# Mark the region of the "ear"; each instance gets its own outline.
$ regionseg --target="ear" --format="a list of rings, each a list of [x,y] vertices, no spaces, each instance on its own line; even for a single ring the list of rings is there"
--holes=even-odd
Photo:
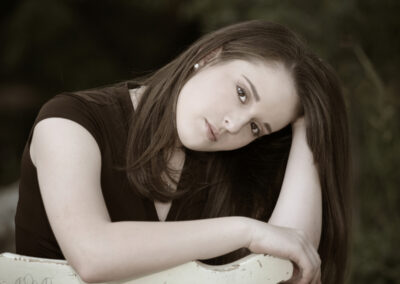
[[[222,47],[220,47],[215,49],[208,54],[202,59],[197,63],[202,67],[212,61],[218,58],[220,55],[222,51]]]

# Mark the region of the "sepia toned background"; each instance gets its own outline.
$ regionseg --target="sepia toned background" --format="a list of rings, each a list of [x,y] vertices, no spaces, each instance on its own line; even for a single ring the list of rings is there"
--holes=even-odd
[[[252,19],[266,19],[284,24],[301,34],[317,53],[336,69],[342,82],[350,118],[354,176],[353,189],[353,237],[351,274],[348,283],[398,283],[400,279],[400,255],[397,245],[400,240],[399,188],[400,184],[400,82],[399,78],[400,70],[400,0],[306,0],[300,1],[278,0],[157,0],[143,1],[25,0],[1,0],[0,8],[0,252],[15,250],[13,240],[13,220],[18,196],[17,192],[21,154],[34,119],[41,105],[50,98],[60,92],[94,87],[127,79],[157,69],[179,54],[192,42],[204,33],[235,22]]]

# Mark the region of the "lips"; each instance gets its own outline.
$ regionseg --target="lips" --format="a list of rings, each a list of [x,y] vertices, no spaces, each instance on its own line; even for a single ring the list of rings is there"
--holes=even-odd
[[[207,129],[207,136],[209,139],[210,140],[215,142],[216,140],[217,142],[217,137],[215,128],[206,120],[204,121],[206,121]]]

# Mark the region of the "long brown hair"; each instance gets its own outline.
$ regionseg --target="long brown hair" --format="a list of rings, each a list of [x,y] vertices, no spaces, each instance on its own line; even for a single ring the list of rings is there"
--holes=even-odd
[[[201,195],[205,197],[205,205],[201,218],[235,215],[241,215],[267,221],[273,210],[279,194],[288,158],[292,135],[290,126],[270,135],[262,137],[240,149],[224,152],[196,152],[185,149],[188,176],[182,178],[180,190],[172,192],[161,178],[162,171],[172,176],[172,172],[167,166],[170,150],[174,147],[177,136],[174,111],[179,93],[185,83],[194,75],[193,65],[220,47],[221,49],[217,62],[236,59],[278,61],[284,64],[293,76],[305,118],[307,130],[307,141],[313,153],[321,184],[323,207],[323,225],[319,252],[322,262],[322,283],[343,283],[345,275],[348,255],[350,216],[349,211],[349,141],[347,117],[343,97],[338,80],[330,67],[310,51],[299,37],[288,29],[281,25],[260,20],[254,20],[229,26],[203,36],[175,59],[152,75],[134,80],[137,84],[147,86],[131,122],[128,136],[126,169],[129,180],[140,195],[151,200],[168,201],[178,198],[185,198],[181,210]]]

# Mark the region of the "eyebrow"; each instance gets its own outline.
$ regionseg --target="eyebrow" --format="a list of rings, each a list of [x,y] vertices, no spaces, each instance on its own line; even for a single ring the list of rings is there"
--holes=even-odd
[[[256,102],[260,101],[260,96],[259,96],[257,91],[254,85],[246,76],[242,74],[242,75],[246,81],[247,81],[250,86],[253,96],[254,95]]]
[[[251,94],[252,94],[256,102],[258,102],[260,101],[260,97],[254,85],[246,76],[242,74],[242,75],[247,82],[250,86],[251,90]],[[263,124],[266,129],[267,129],[269,133],[272,133],[272,129],[269,123],[265,122]]]

